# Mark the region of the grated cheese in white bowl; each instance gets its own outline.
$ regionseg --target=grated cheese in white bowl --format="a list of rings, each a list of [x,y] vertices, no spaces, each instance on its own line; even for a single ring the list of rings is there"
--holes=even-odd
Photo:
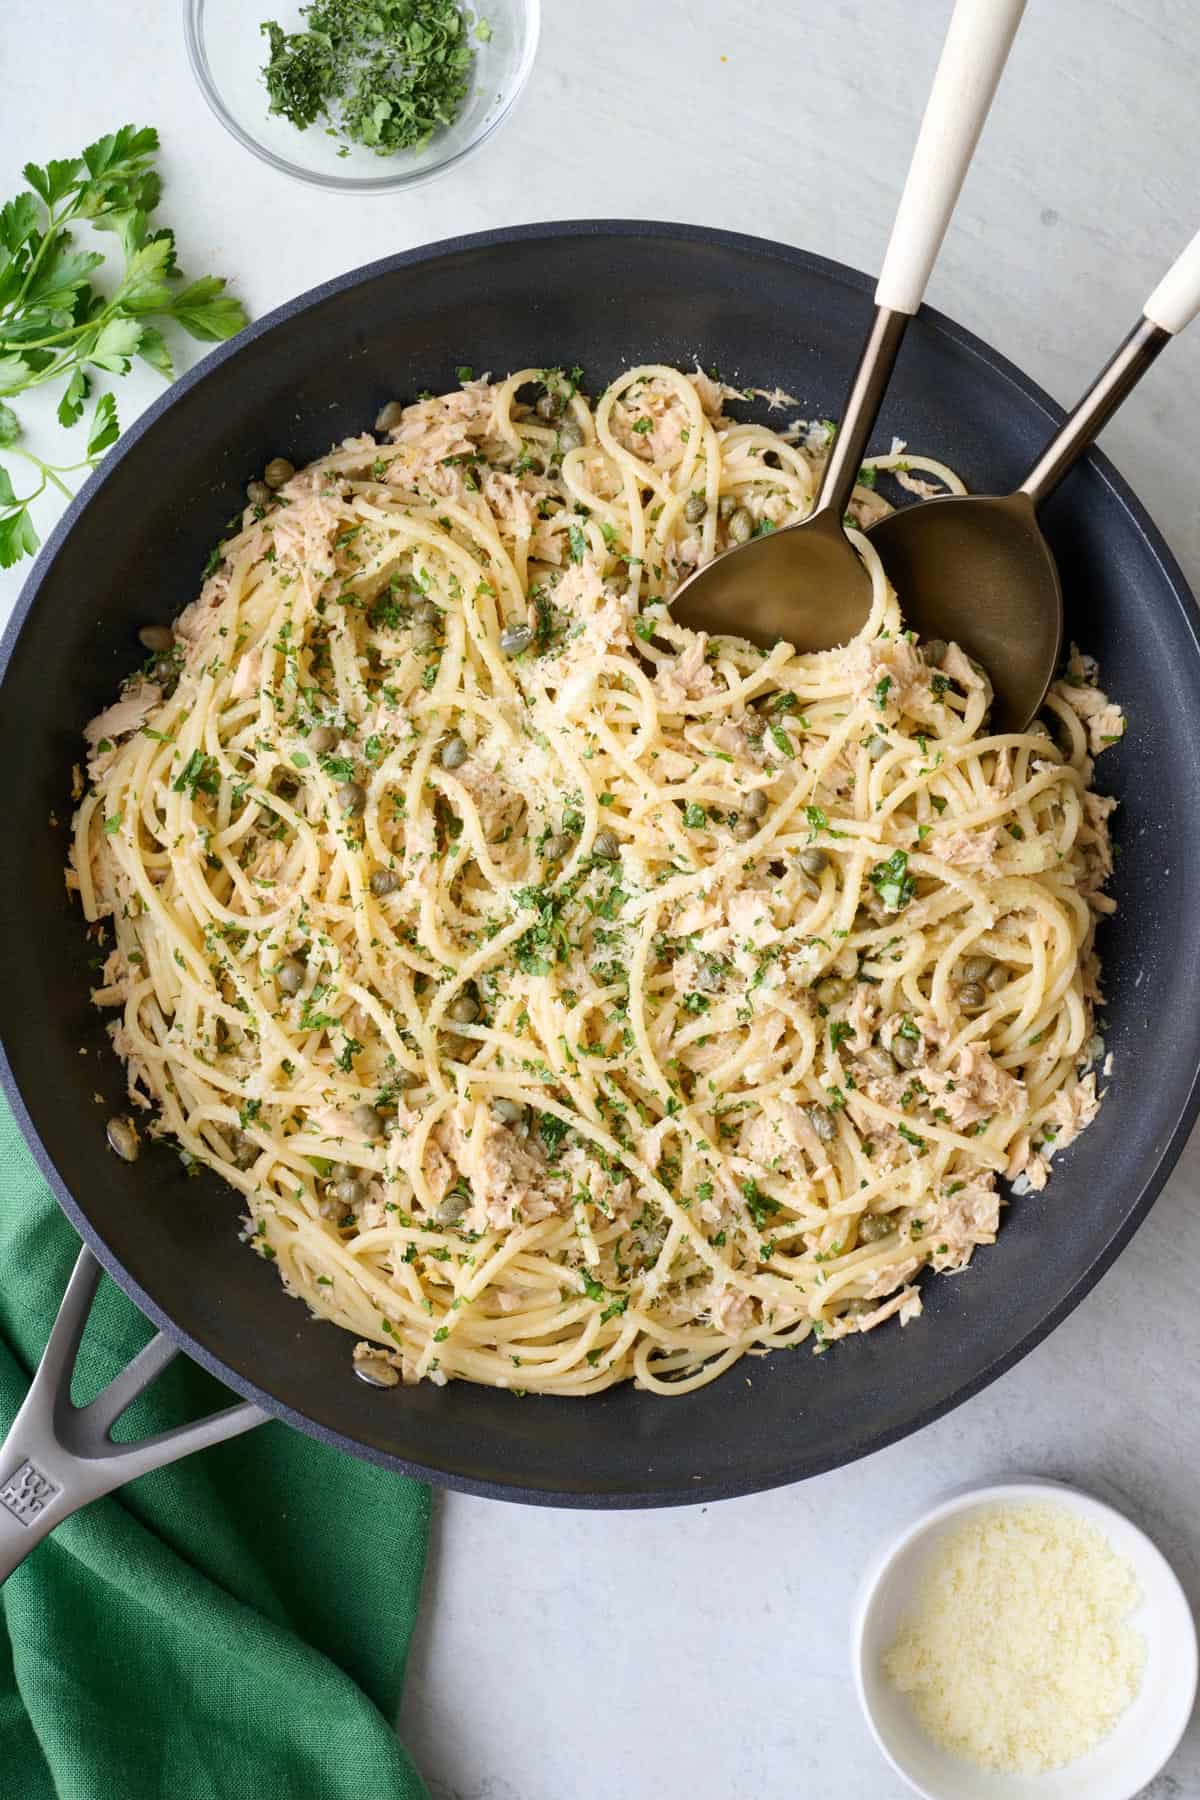
[[[852,1648],[857,1694],[880,1751],[922,1800],[1130,1800],[1163,1767],[1186,1728],[1197,1686],[1196,1630],[1184,1591],[1160,1551],[1136,1525],[1103,1502],[1057,1482],[1028,1478],[958,1492],[934,1506],[897,1536],[864,1579],[855,1611]]]
[[[920,1590],[915,1614],[901,1629],[883,1660],[886,1672],[934,1741],[986,1768],[1035,1774],[1076,1760],[1101,1742],[1136,1695],[1145,1670],[1146,1640],[1127,1622],[1142,1598],[1133,1568],[1115,1554],[1100,1529],[1053,1502],[981,1509],[939,1542]]]

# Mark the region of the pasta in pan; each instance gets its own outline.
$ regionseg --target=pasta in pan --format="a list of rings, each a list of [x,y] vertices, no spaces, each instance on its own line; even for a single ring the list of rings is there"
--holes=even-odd
[[[784,432],[726,415],[737,395],[708,376],[653,365],[628,371],[590,405],[574,372],[527,370],[385,410],[386,441],[353,439],[302,471],[277,464],[149,668],[89,728],[88,788],[76,812],[71,879],[89,922],[111,919],[115,940],[96,1001],[119,1009],[111,1032],[148,1130],[221,1173],[246,1199],[249,1240],[315,1314],[352,1331],[366,1380],[466,1379],[522,1390],[583,1396],[626,1378],[666,1395],[712,1380],[747,1352],[830,1341],[919,1313],[921,1271],[958,1271],[998,1228],[1001,1177],[1043,1186],[1050,1158],[1096,1111],[1094,922],[1107,908],[1109,802],[1090,791],[1093,757],[1125,727],[1077,652],[1030,732],[990,735],[988,678],[956,646],[915,643],[862,526],[886,506],[876,480],[961,490],[950,470],[902,450],[865,465],[848,524],[873,582],[871,617],[845,649],[808,655],[692,633],[670,619],[672,586],[731,542],[798,520],[810,509],[829,428],[800,421]],[[133,1155],[137,1127],[123,1120],[113,1145]]]

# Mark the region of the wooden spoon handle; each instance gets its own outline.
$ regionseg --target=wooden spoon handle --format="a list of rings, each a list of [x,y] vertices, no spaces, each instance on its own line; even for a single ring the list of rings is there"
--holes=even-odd
[[[958,0],[950,23],[876,289],[876,302],[879,307],[912,315],[918,310],[1025,7],[1025,0]]]
[[[1020,488],[1038,506],[1081,457],[1172,337],[1182,331],[1200,311],[1200,235],[1199,231],[1160,281],[1145,304],[1143,315],[1042,453]]]
[[[873,321],[843,406],[839,429],[825,467],[814,512],[832,511],[841,521],[851,495],[909,318],[917,311],[1025,7],[1025,0],[957,0],[936,72],[876,290]]]
[[[1182,331],[1200,311],[1200,233],[1198,231],[1158,284],[1145,304],[1144,315],[1162,330],[1174,335]]]

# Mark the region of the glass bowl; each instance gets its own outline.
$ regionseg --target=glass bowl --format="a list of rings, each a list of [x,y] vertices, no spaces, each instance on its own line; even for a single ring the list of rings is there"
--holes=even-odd
[[[344,146],[319,122],[301,132],[283,116],[270,114],[262,70],[267,58],[267,40],[260,30],[261,21],[275,19],[285,31],[304,29],[299,0],[184,0],[185,37],[192,69],[209,106],[233,137],[267,164],[296,179],[334,191],[381,194],[418,186],[456,164],[487,141],[510,113],[527,80],[534,61],[540,25],[540,0],[462,0],[474,55],[469,89],[453,125],[437,132],[421,149],[381,156],[363,145]],[[485,19],[491,33],[481,42],[474,29],[478,19]]]

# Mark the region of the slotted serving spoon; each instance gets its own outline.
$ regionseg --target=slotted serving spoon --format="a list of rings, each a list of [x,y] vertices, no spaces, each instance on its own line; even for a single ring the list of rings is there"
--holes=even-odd
[[[940,496],[905,508],[878,521],[868,533],[901,600],[905,621],[925,640],[954,639],[985,668],[993,684],[992,730],[1021,731],[1041,706],[1060,655],[1063,618],[1061,590],[1055,558],[1037,522],[1036,509],[1076,463],[1164,347],[1200,312],[1200,236],[1198,232],[1147,300],[1143,314],[1015,492],[1002,496]]]
[[[863,564],[844,533],[843,519],[907,324],[917,312],[1025,7],[1025,0],[956,0],[877,285],[873,320],[842,410],[842,415],[812,512],[804,521],[725,552],[681,584],[671,600],[672,618],[697,630],[744,637],[762,645],[785,639],[802,649],[819,650],[843,644],[862,628],[870,610],[871,584]]]

